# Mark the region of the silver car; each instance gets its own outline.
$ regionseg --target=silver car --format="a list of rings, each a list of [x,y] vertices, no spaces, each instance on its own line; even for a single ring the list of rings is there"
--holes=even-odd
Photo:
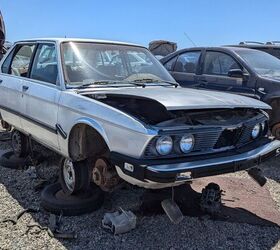
[[[119,42],[76,39],[38,39],[17,42],[2,59],[0,79],[0,107],[2,126],[8,128],[13,127],[12,145],[17,156],[25,156],[30,153],[29,137],[64,157],[60,173],[62,189],[67,193],[72,194],[88,188],[90,182],[95,182],[102,190],[111,191],[124,180],[132,184],[147,188],[161,188],[183,184],[197,178],[248,169],[278,154],[280,150],[280,142],[268,137],[268,116],[266,112],[270,107],[264,103],[247,97],[218,92],[181,88],[160,63],[147,49],[141,46]]]

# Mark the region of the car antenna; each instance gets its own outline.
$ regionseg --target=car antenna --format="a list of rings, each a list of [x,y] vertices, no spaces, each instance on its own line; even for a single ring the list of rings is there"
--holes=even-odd
[[[197,46],[185,31],[184,34],[187,38],[193,45],[193,46],[197,47]]]

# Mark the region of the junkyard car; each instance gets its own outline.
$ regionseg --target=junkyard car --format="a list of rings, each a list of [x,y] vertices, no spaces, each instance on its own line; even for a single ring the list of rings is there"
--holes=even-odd
[[[195,178],[225,173],[247,169],[279,153],[280,142],[267,137],[268,125],[268,114],[264,111],[270,108],[267,104],[247,97],[217,92],[184,88],[179,87],[172,77],[160,63],[146,48],[136,45],[116,42],[75,39],[42,39],[17,42],[4,57],[1,64],[0,85],[0,102],[1,118],[3,127],[13,127],[12,144],[16,154],[22,156],[29,154],[28,137],[60,154],[65,158],[61,167],[61,183],[64,191],[70,194],[86,189],[90,182],[95,182],[102,190],[112,190],[123,180],[133,184],[147,188],[160,188],[182,184]]]
[[[179,84],[183,86],[229,92],[243,95],[258,99],[270,105],[272,109],[269,113],[270,117],[270,121],[269,125],[273,135],[280,139],[280,114],[279,110],[280,104],[280,60],[264,51],[249,48],[241,47],[246,45],[241,45],[234,47],[220,47],[198,48],[198,47],[180,50],[160,60]]]

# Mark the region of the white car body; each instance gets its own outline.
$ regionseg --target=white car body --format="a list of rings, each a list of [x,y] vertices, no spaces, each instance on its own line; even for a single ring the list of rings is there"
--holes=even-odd
[[[232,109],[237,108],[263,110],[271,108],[264,103],[250,98],[225,93],[190,89],[171,86],[165,87],[154,86],[143,88],[139,86],[128,86],[121,88],[111,88],[99,86],[93,86],[80,90],[66,88],[62,63],[61,44],[65,42],[86,42],[102,44],[109,44],[141,47],[141,46],[117,42],[80,39],[34,39],[16,43],[2,60],[1,67],[15,47],[22,44],[54,44],[57,54],[58,78],[55,84],[0,72],[0,118],[24,134],[29,135],[35,140],[62,155],[75,161],[83,158],[82,152],[84,149],[82,144],[71,151],[72,146],[70,140],[72,131],[80,124],[86,125],[94,129],[103,139],[111,152],[133,159],[140,160],[145,152],[146,148],[150,142],[164,131],[175,131],[189,128],[189,126],[175,125],[164,127],[150,126],[140,121],[131,115],[117,108],[100,101],[106,95],[116,95],[135,96],[152,100],[165,107],[167,111],[213,109]],[[280,143],[276,141],[270,141],[260,146],[239,154],[200,160],[190,162],[186,160],[178,162],[169,160],[164,163],[154,163],[150,164],[144,161],[137,168],[141,167],[156,173],[169,171],[183,174],[177,175],[178,179],[171,182],[162,182],[146,178],[139,179],[132,173],[136,168],[134,161],[122,160],[119,164],[117,159],[114,164],[120,177],[131,183],[148,188],[159,188],[181,184],[192,179],[191,173],[193,168],[208,168],[212,165],[221,165],[236,162],[256,160],[271,152],[275,155],[279,153]],[[92,95],[96,98],[88,98]],[[77,144],[80,139],[76,138]],[[183,173],[187,173],[184,178]]]

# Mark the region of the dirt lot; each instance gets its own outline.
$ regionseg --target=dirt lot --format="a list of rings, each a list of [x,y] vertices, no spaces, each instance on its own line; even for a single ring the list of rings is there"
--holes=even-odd
[[[49,214],[43,211],[36,213],[25,213],[15,226],[11,222],[0,223],[0,249],[136,249],[250,249],[280,249],[280,227],[274,224],[275,221],[271,221],[266,225],[254,225],[246,223],[211,220],[207,216],[199,217],[193,217],[185,216],[183,221],[178,225],[172,225],[166,215],[144,216],[138,216],[137,227],[136,229],[124,235],[114,236],[101,228],[101,220],[105,212],[113,205],[113,209],[121,206],[126,209],[134,209],[138,207],[143,190],[136,188],[127,188],[119,191],[106,200],[103,208],[91,214],[75,217],[62,217],[62,231],[75,231],[78,239],[64,240],[52,238],[46,232],[34,227],[27,233],[28,225],[36,223],[42,226],[48,226]],[[7,217],[11,217],[28,207],[39,208],[40,201],[39,192],[34,192],[34,185],[38,180],[32,178],[30,171],[13,170],[0,167],[0,221]],[[269,179],[266,186],[274,200],[273,206],[279,213],[280,207],[280,165],[279,160],[273,159],[263,166],[264,172]],[[244,184],[249,182],[248,175],[244,172],[228,175],[230,177],[240,177],[244,179]],[[1,143],[0,149],[4,149],[10,146],[6,143]]]

